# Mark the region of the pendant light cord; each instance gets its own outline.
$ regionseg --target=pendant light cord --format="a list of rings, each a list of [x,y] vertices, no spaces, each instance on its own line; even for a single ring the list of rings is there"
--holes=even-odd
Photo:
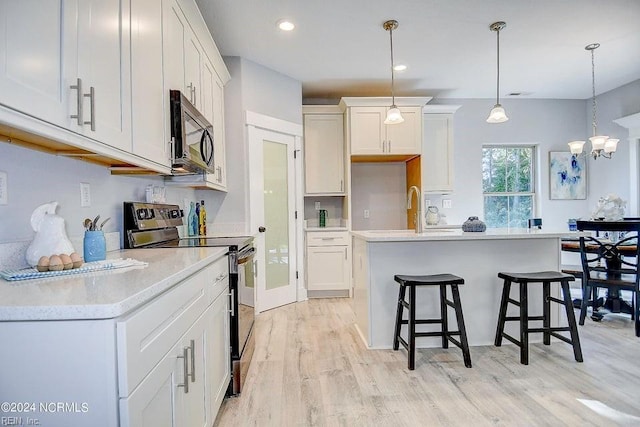
[[[394,65],[393,44],[393,27],[389,28],[390,33],[390,37],[391,69],[391,84],[392,102],[392,106],[395,106],[394,85]]]
[[[591,49],[592,74],[592,111],[593,115],[592,122],[592,126],[593,136],[597,136],[597,130],[596,107],[596,103],[595,80],[595,71],[594,50],[596,49]]]
[[[499,40],[500,30],[499,28],[496,32],[497,34],[497,70],[496,99],[496,103],[498,106],[499,102],[499,96],[500,74],[500,44]]]

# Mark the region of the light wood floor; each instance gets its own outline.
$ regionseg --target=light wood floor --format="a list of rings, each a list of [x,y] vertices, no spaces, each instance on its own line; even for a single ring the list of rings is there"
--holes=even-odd
[[[418,350],[415,371],[407,371],[406,351],[366,350],[355,328],[350,299],[316,299],[279,308],[256,317],[256,349],[244,391],[239,397],[226,399],[216,421],[217,426],[561,426],[587,426],[640,425],[640,398],[640,338],[635,338],[630,318],[608,315],[600,324],[587,319],[585,326],[579,328],[585,363],[575,363],[570,345],[556,340],[551,346],[536,344],[530,345],[530,365],[520,365],[518,350],[514,345],[471,347],[473,368],[465,369],[459,348]],[[594,400],[632,417],[621,416],[616,420],[597,414],[576,399]]]

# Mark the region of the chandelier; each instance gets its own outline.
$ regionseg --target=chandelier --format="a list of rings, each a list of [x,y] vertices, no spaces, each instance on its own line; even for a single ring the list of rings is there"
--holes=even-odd
[[[592,130],[593,136],[589,138],[592,147],[591,152],[592,157],[595,159],[602,157],[610,159],[616,150],[619,139],[610,138],[607,136],[601,135],[597,135],[597,125],[595,81],[595,72],[594,51],[601,45],[598,43],[594,43],[586,46],[584,49],[591,52],[592,73]],[[583,153],[583,147],[586,141],[572,141],[568,143],[572,155],[579,155]]]

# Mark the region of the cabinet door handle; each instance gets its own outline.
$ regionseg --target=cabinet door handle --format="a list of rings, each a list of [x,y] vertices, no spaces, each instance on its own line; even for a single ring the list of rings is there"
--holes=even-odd
[[[346,247],[344,248],[345,260],[349,259],[347,257],[347,249]]]
[[[196,87],[194,85],[192,90],[193,92],[193,103],[195,106],[197,101],[196,97],[197,93],[196,91]]]
[[[191,358],[191,371],[190,375],[191,379],[191,382],[195,382],[195,340],[190,340]]]
[[[187,84],[187,88],[189,91],[189,99],[191,103],[195,104],[193,98],[193,84],[191,83],[190,82],[188,86]]]
[[[339,191],[343,192],[344,191],[343,184],[343,180],[340,181],[340,186],[341,190]]]
[[[90,125],[91,131],[95,131],[96,130],[95,125],[95,89],[92,85],[88,94],[84,94],[84,97],[88,97],[90,100],[90,121],[85,121],[84,124],[86,124]]]
[[[391,153],[391,140],[389,140],[388,143],[388,152]]]
[[[73,115],[70,115],[70,118],[77,119],[77,125],[82,127],[83,123],[83,103],[82,80],[79,78],[77,78],[77,81],[75,85],[71,85],[69,89],[75,89],[77,93],[76,96],[77,110],[77,114]]]
[[[177,356],[178,359],[183,359],[184,364],[183,365],[183,379],[184,383],[180,384],[178,384],[178,387],[183,387],[184,389],[185,394],[188,394],[189,390],[189,383],[188,379],[189,375],[188,370],[188,355],[189,347],[184,347],[183,350],[183,355],[181,356]]]
[[[386,152],[386,141],[384,140],[381,142],[383,143],[382,148],[383,153]]]

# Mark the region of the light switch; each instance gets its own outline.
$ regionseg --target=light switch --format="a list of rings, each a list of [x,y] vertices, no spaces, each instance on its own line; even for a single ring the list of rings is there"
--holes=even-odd
[[[364,218],[367,219],[370,217],[370,211],[366,209],[364,211]]]
[[[442,202],[442,207],[445,208],[450,208],[452,207],[452,203],[451,199],[443,199]]]
[[[90,207],[91,205],[90,188],[90,184],[88,183],[80,183],[81,208],[82,207]]]
[[[7,172],[0,171],[0,205],[7,205],[8,203],[8,193]]]
[[[315,210],[320,210],[320,202],[315,202]]]

